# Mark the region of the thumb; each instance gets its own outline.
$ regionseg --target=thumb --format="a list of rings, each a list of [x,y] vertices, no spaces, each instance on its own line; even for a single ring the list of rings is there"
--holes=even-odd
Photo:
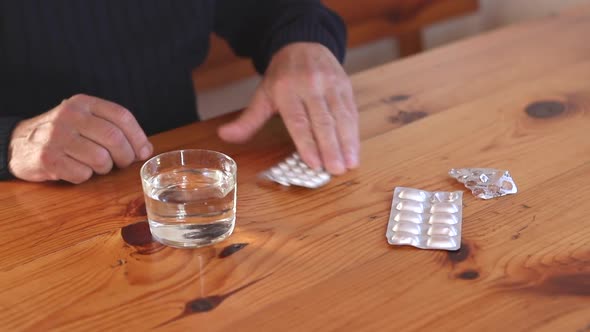
[[[219,136],[225,141],[235,143],[240,143],[248,140],[266,123],[273,113],[273,108],[269,99],[265,92],[260,88],[258,88],[248,108],[234,121],[220,127],[218,131]]]

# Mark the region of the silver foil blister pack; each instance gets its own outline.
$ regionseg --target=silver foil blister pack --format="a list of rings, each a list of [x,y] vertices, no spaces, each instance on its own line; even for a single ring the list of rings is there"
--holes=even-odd
[[[408,245],[424,249],[459,250],[461,243],[462,217],[462,191],[450,192],[430,192],[413,188],[397,187],[394,191],[391,211],[386,236],[390,245]]]
[[[303,162],[298,154],[294,153],[281,162],[260,174],[262,178],[278,183],[285,186],[289,186],[293,185],[313,189],[318,188],[327,184],[331,178],[330,174],[324,171],[318,171],[311,169],[308,165]]]
[[[459,168],[449,170],[449,175],[465,185],[477,197],[483,199],[490,199],[512,194],[516,194],[518,191],[517,187],[509,171],[489,168]]]

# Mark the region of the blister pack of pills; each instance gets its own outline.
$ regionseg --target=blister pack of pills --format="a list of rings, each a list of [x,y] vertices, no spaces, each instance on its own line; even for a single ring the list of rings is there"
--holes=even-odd
[[[462,211],[462,191],[448,192],[430,192],[413,188],[397,187],[394,191],[392,206],[386,235],[389,245],[408,245],[424,249],[458,250],[461,245]]]
[[[487,168],[459,168],[449,170],[449,175],[465,185],[467,188],[472,190],[473,195],[482,199],[490,199],[518,193],[518,190],[516,184],[508,170],[503,170]]]
[[[287,186],[295,185],[312,189],[318,188],[327,184],[331,178],[330,174],[324,171],[316,171],[310,168],[303,162],[298,154],[294,153],[283,161],[272,167],[268,170],[261,173],[260,176],[268,180]]]

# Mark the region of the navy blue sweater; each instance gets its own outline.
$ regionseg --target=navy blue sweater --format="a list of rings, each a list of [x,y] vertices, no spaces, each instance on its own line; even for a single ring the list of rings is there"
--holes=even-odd
[[[328,47],[340,60],[344,58],[346,33],[342,21],[317,0],[56,0],[0,0],[0,178],[7,178],[8,144],[12,129],[19,120],[35,116],[54,108],[64,99],[78,93],[84,93],[119,103],[131,111],[148,135],[169,129],[198,120],[191,71],[205,60],[208,51],[210,34],[214,32],[228,41],[238,55],[251,58],[257,70],[263,73],[273,53],[289,43],[299,41],[319,42]]]

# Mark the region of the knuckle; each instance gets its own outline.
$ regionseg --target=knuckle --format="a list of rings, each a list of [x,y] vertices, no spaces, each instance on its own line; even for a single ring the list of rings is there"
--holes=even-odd
[[[89,96],[84,94],[76,94],[67,99],[64,100],[61,104],[62,108],[68,108],[72,109],[73,108],[77,105],[88,104],[92,99],[93,98]]]
[[[81,102],[88,102],[92,97],[82,93],[80,93],[74,95],[68,99],[66,100],[69,101],[70,101],[74,103]]]
[[[119,146],[125,143],[125,138],[123,132],[118,128],[114,126],[109,126],[104,133],[104,137],[105,143],[109,146]]]
[[[74,103],[68,100],[66,100],[57,108],[55,110],[55,120],[58,122],[62,122],[72,117],[76,112],[76,108]]]
[[[358,112],[355,110],[351,110],[346,108],[339,112],[339,114],[340,120],[343,122],[350,122],[354,123],[358,122]]]
[[[118,106],[114,107],[113,111],[115,114],[115,116],[121,124],[130,124],[134,123],[135,119],[131,112],[124,108],[125,107]]]
[[[146,136],[141,129],[135,131],[131,133],[130,139],[130,143],[134,146],[138,146],[139,147],[146,145],[148,142],[148,140]]]
[[[303,73],[304,77],[309,81],[314,82],[319,82],[323,80],[325,76],[321,71],[316,69],[317,70],[313,70],[309,71]]]
[[[57,144],[60,146],[67,143],[73,139],[74,133],[66,126],[62,124],[54,122],[49,122],[44,124],[42,132],[43,132],[42,136],[44,136],[44,145],[49,145],[53,146]]]
[[[325,103],[324,91],[323,91],[319,89],[313,89],[315,90],[309,91],[309,92],[305,99],[310,103],[313,105],[325,105],[326,101]]]
[[[55,110],[55,116],[56,120],[62,121],[67,119],[78,118],[83,114],[88,114],[88,106],[93,102],[94,98],[90,96],[82,94],[77,94],[63,101]]]
[[[123,150],[125,151],[120,151],[120,152],[117,156],[112,159],[114,163],[115,163],[117,167],[122,168],[128,167],[130,165],[135,161],[135,155],[133,151],[131,150],[127,151],[127,149]]]
[[[309,73],[307,75],[307,80],[310,85],[317,88],[330,85],[327,83],[329,82],[336,81],[336,80],[333,74],[329,72],[319,71],[321,70],[316,70]]]
[[[342,89],[336,84],[334,84],[329,86],[325,89],[325,93],[330,99],[337,100],[339,99],[339,96],[343,94]]]
[[[92,165],[96,172],[100,174],[105,174],[109,172],[112,168],[112,161],[109,152],[105,149],[98,149],[94,154],[92,160],[93,165]]]
[[[306,114],[297,112],[299,113],[292,114],[289,119],[293,127],[299,130],[306,130],[309,126],[309,120]]]
[[[345,84],[349,84],[350,80],[346,74],[343,70],[328,70],[324,72],[325,77],[329,80],[329,81],[337,83],[339,85]]]
[[[334,120],[330,113],[322,112],[316,116],[314,123],[315,126],[321,129],[325,129],[329,128],[334,127]]]
[[[292,90],[292,79],[289,77],[281,77],[276,79],[272,85],[271,90],[274,94],[281,93],[285,91],[289,91]]]
[[[44,135],[46,140],[46,144],[51,144],[51,143],[56,141],[60,139],[62,128],[54,123],[49,122],[44,125],[44,130],[45,134]]]
[[[344,148],[344,151],[346,154],[355,155],[358,157],[359,152],[358,154],[359,149],[358,144],[357,145],[354,141],[350,141]]]
[[[341,94],[347,94],[353,97],[354,99],[354,91],[351,80],[348,76],[344,76],[343,78],[338,79],[341,92]]]
[[[44,174],[43,178],[52,181],[56,181],[60,179],[58,175],[59,163],[56,157],[55,153],[46,147],[42,147],[39,152],[38,159],[38,164],[37,168],[39,172]]]
[[[56,157],[54,152],[46,146],[44,146],[40,149],[38,159],[41,165],[41,168],[48,169],[54,169],[56,165]]]

